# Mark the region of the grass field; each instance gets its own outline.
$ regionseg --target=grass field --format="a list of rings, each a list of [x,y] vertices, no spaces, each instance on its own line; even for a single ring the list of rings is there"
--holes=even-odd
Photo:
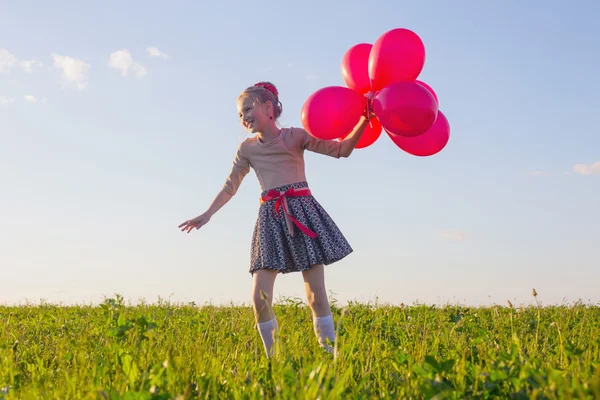
[[[0,306],[0,399],[168,399],[172,398],[233,399],[277,398],[290,399],[472,398],[541,399],[600,398],[600,307],[584,304],[544,307],[538,305],[515,308],[511,305],[476,308],[457,306],[433,307],[421,305],[393,307],[351,303],[342,308],[334,303],[333,309],[338,335],[336,358],[319,349],[313,331],[310,311],[302,302],[288,299],[278,302],[274,308],[280,327],[279,355],[270,361],[266,360],[250,307],[175,305],[163,301],[150,305],[126,305],[119,295],[98,306],[59,306],[46,304],[16,307]]]

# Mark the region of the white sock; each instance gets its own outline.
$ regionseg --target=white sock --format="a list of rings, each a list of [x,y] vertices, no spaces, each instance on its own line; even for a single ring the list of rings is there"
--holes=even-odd
[[[272,320],[256,324],[263,342],[265,350],[267,357],[271,356],[273,352],[274,337],[275,333],[278,329],[278,326],[276,318],[273,318]]]
[[[320,345],[330,352],[334,351],[332,346],[327,345],[326,338],[333,344],[336,338],[335,334],[334,323],[333,318],[331,313],[327,316],[319,317],[313,316],[313,320],[314,330]]]

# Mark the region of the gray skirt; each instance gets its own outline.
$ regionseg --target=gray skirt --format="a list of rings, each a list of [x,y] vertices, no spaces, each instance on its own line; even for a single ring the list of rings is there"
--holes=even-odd
[[[328,265],[340,260],[352,252],[353,250],[336,224],[325,210],[312,195],[298,197],[287,197],[287,203],[290,214],[301,224],[317,234],[313,239],[294,225],[293,230],[293,235],[290,234],[284,215],[284,210],[280,207],[278,213],[275,209],[275,200],[263,202],[260,207],[252,238],[250,270],[251,274],[257,270],[262,269],[276,270],[280,273],[298,272],[308,270],[312,265],[321,264]],[[308,188],[307,182],[300,182],[269,189],[281,192],[293,187],[297,189]],[[264,191],[261,196],[265,195],[268,191]]]

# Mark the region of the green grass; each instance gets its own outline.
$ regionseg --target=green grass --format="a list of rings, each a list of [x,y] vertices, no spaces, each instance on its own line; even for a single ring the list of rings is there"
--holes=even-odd
[[[280,302],[274,307],[280,327],[279,356],[269,362],[255,327],[251,308],[246,306],[213,306],[175,305],[163,302],[152,305],[127,306],[119,296],[96,307],[86,306],[69,307],[45,304],[16,307],[0,307],[0,399],[168,399],[172,398],[233,399],[275,398],[288,399],[475,398],[538,399],[600,398],[600,307],[582,304],[546,307],[531,306],[522,308],[500,307],[473,308],[458,306],[433,307],[421,305],[398,307],[350,303],[343,310],[334,304],[333,309],[339,339],[336,358],[320,350],[314,335],[310,311],[303,303],[290,300]]]

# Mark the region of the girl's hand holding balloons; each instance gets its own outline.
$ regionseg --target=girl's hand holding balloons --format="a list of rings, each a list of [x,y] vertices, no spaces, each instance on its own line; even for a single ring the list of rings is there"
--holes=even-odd
[[[365,94],[365,96],[367,99],[367,105],[365,110],[363,114],[363,118],[364,116],[368,122],[369,121],[374,118],[376,117],[373,107],[373,95],[370,91],[369,93]]]

